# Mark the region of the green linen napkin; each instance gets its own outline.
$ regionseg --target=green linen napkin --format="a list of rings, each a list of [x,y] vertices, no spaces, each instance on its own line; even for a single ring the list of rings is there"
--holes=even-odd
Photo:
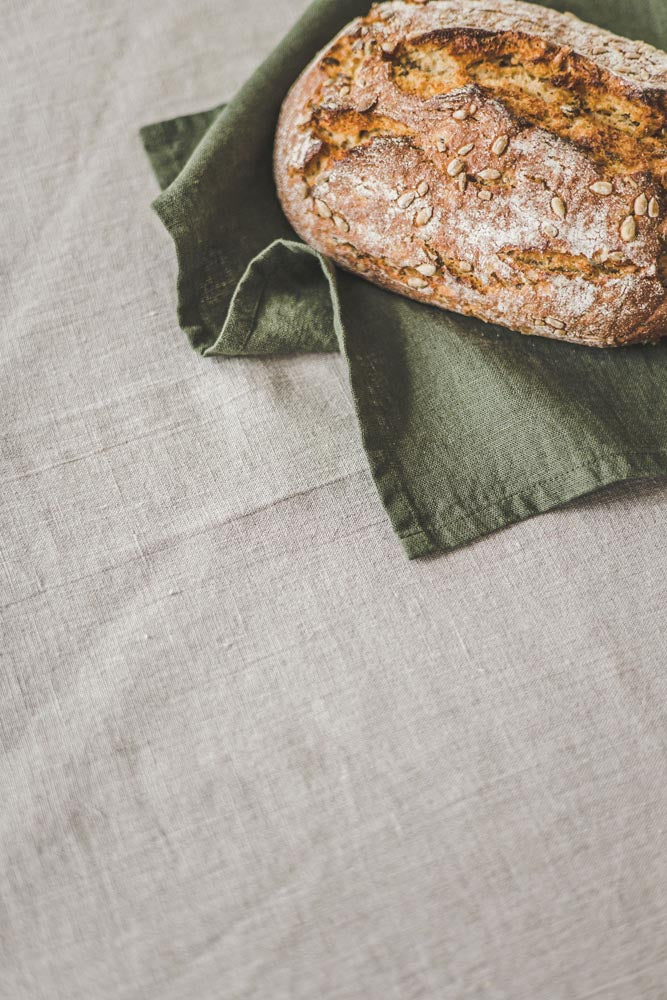
[[[667,474],[667,345],[606,351],[531,338],[405,299],[343,272],[299,240],[281,212],[272,177],[272,148],[279,107],[291,83],[319,49],[352,18],[367,12],[371,0],[315,0],[290,33],[227,106],[142,128],[142,139],[163,191],[153,205],[175,241],[178,260],[178,316],[193,346],[204,355],[259,355],[303,351],[341,351],[345,357],[364,446],[381,499],[410,558],[451,548],[616,481]],[[667,6],[663,0],[564,0],[546,5],[568,10],[617,32],[667,47]]]

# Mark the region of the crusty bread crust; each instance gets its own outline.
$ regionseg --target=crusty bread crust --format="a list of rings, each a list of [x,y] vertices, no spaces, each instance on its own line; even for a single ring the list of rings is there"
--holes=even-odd
[[[281,112],[275,144],[274,169],[279,198],[294,229],[306,241],[342,266],[400,294],[521,331],[599,347],[659,340],[667,331],[667,55],[645,44],[620,38],[568,15],[517,0],[396,0],[374,5],[368,15],[349,24],[309,65],[288,94]]]

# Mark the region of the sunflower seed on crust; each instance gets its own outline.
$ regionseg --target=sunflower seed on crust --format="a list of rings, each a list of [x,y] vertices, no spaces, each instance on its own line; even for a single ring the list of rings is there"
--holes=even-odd
[[[402,209],[409,207],[414,201],[416,197],[416,193],[412,191],[408,191],[403,194],[398,198],[397,203],[398,207]]]
[[[566,324],[558,318],[550,316],[546,316],[544,321],[548,326],[556,330],[562,331],[566,329]]]
[[[637,224],[634,216],[631,215],[626,218],[622,224],[620,232],[622,240],[628,243],[632,242],[636,239],[637,231]]]
[[[415,217],[415,224],[419,226],[423,226],[427,224],[431,219],[433,215],[433,210],[430,206],[426,206],[418,211]]]
[[[556,216],[563,220],[566,218],[567,208],[563,199],[559,196],[554,196],[551,200],[551,206],[552,210]]]

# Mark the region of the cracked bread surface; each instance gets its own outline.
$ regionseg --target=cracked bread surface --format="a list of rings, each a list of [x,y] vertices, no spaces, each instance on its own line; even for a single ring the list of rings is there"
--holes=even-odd
[[[656,341],[667,333],[667,55],[643,43],[624,39],[567,15],[516,0],[395,0],[374,5],[367,16],[351,22],[307,67],[284,101],[276,134],[274,169],[278,194],[289,221],[303,239],[343,267],[402,295],[523,332],[601,347]]]

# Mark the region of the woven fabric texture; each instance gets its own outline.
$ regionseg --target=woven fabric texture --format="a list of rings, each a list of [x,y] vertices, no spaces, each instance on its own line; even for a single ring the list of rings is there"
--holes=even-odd
[[[443,555],[408,561],[377,498],[360,435],[345,360],[340,354],[203,360],[177,328],[173,243],[148,205],[158,191],[136,133],[142,125],[229,101],[307,6],[299,0],[212,0],[85,3],[81,0],[7,0],[2,4],[0,322],[0,999],[26,1000],[663,1000],[667,980],[666,717],[667,497],[663,481],[628,482]],[[645,7],[610,1],[600,19],[624,18],[627,32]]]

